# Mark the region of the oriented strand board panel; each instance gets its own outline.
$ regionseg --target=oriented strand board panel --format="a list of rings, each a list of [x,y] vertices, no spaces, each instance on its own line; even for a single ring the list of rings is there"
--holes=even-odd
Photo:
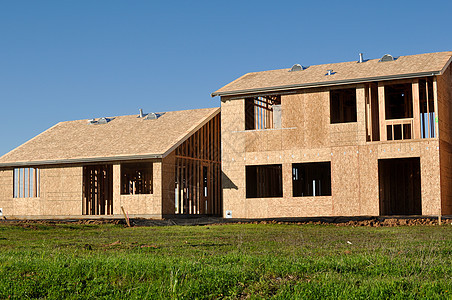
[[[452,133],[452,73],[452,68],[449,66],[446,72],[441,76],[436,77],[436,88],[438,107],[438,111],[440,148],[441,190],[441,207],[442,214],[447,215],[452,214]]]
[[[450,65],[444,74],[440,76],[436,76],[436,88],[438,108],[438,112],[435,112],[435,114],[438,118],[439,136],[440,139],[450,144],[452,143],[452,78],[452,69]]]
[[[358,147],[359,154],[358,158],[359,162],[359,167],[356,171],[359,175],[359,199],[360,215],[375,216],[379,215],[379,197],[378,174],[378,145],[372,144]]]
[[[440,161],[439,148],[439,144],[438,140],[427,140],[419,143],[421,153],[420,157],[421,169],[421,188],[422,198],[421,202],[423,215],[439,215],[441,208],[441,196],[440,173],[440,169],[439,165]]]
[[[82,186],[83,170],[82,166],[56,166],[58,167],[41,168],[41,206],[42,208],[38,215],[82,215]],[[22,215],[33,215],[32,210]]]
[[[12,189],[13,183],[13,170],[0,170],[0,206],[3,210],[3,214],[5,215],[9,215],[13,214],[13,187]]]
[[[121,162],[115,163],[113,166],[113,193],[114,197],[113,204],[113,211],[115,215],[123,216],[123,213],[120,207],[123,207],[125,211],[129,216],[138,215],[145,215],[153,217],[160,218],[161,214],[160,206],[158,204],[161,200],[161,193],[154,190],[159,187],[161,178],[155,176],[159,174],[159,171],[155,171],[156,166],[160,160],[141,160],[139,161],[128,161],[125,163],[135,163],[140,162],[147,163],[151,162],[153,163],[152,194],[139,194],[131,195],[121,194]]]
[[[61,122],[8,153],[0,158],[0,164],[7,164],[20,162],[31,163],[29,162],[55,161],[75,159],[92,159],[110,157],[113,162],[116,157],[142,155],[162,155],[187,137],[201,125],[205,123],[219,113],[219,108],[167,112],[157,119],[149,120],[132,115],[114,117],[108,124],[92,125],[88,124],[88,120],[81,120],[65,122]]]
[[[359,201],[360,191],[359,168],[359,150],[358,146],[349,146],[347,147],[334,147],[332,150],[331,165],[332,179],[333,214],[337,216],[355,216],[360,214],[360,205]]]
[[[443,215],[452,215],[452,145],[446,142],[440,140],[440,157],[441,195],[441,211]]]
[[[317,92],[307,92],[304,97],[305,111],[306,116],[303,128],[304,133],[304,143],[306,148],[316,148],[330,145],[329,144],[329,127],[330,123],[329,98],[329,92],[325,90]]]
[[[425,72],[429,73],[442,70],[450,59],[452,52],[441,52],[437,53],[431,53],[398,57],[395,61],[379,63],[379,59],[372,59],[362,63],[357,63],[356,61],[328,64],[310,66],[303,71],[293,72],[289,72],[290,69],[271,70],[269,71],[248,73],[225,86],[213,93],[214,95],[231,94],[242,94],[255,90],[281,90],[289,88],[292,86],[300,86],[312,84],[330,84],[339,81],[360,79],[364,81],[367,77],[370,81],[375,81],[375,77],[401,75]],[[333,70],[334,74],[329,76],[325,76],[327,70]]]

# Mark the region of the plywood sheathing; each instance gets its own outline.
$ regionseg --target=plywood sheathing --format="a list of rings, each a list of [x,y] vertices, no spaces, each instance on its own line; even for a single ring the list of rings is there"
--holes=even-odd
[[[219,108],[210,108],[181,111],[167,112],[156,120],[146,120],[133,115],[116,117],[106,124],[98,125],[89,125],[87,120],[61,122],[0,158],[0,164],[23,162],[28,163],[46,161],[111,157],[113,161],[117,157],[143,155],[160,155],[164,154],[184,139],[203,122],[219,113]]]
[[[1,190],[0,195],[1,195],[0,202],[9,204],[4,211],[4,215],[10,216],[19,215],[28,215],[32,216],[45,215],[58,215],[62,216],[75,215],[82,215],[82,166],[65,167],[61,166],[56,166],[52,168],[41,168],[40,173],[40,197],[34,198],[13,198],[12,190],[13,188],[13,180],[12,171],[2,171],[3,174],[12,174],[6,178],[5,184],[0,187]]]
[[[422,215],[437,215],[440,213],[441,205],[441,196],[440,173],[439,140],[427,140],[419,143],[420,149],[421,179],[421,195]]]
[[[315,65],[309,66],[306,70],[295,72],[289,72],[289,69],[284,69],[250,73],[246,74],[218,90],[213,94],[229,93],[234,94],[240,94],[250,90],[263,89],[267,89],[297,85],[304,85],[314,83],[324,83],[345,80],[362,79],[369,78],[369,81],[376,81],[375,77],[379,77],[410,74],[416,73],[441,71],[448,62],[452,54],[452,52],[441,52],[406,56],[401,56],[394,61],[388,62],[379,62],[379,59],[372,59],[360,64],[355,61],[330,64]],[[326,71],[330,69],[335,72],[335,75],[325,76]]]
[[[160,177],[155,177],[160,175],[159,170],[155,171],[156,166],[158,168],[160,160],[157,159],[153,160],[142,160],[143,163],[153,162],[153,176],[152,180],[153,184],[153,194],[139,194],[131,195],[121,194],[121,163],[117,162],[113,164],[113,214],[118,215],[122,214],[121,208],[122,206],[128,215],[152,215],[155,217],[161,217],[161,207],[159,203],[161,202],[161,194],[154,189],[160,185],[155,183],[162,181]],[[137,163],[141,161],[133,161]]]
[[[443,75],[437,76],[434,82],[435,109],[436,117],[439,122],[435,122],[435,124],[439,130],[440,163],[441,191],[441,212],[445,215],[452,214],[452,119],[452,69],[450,66]]]
[[[341,124],[329,124],[329,102],[328,88],[318,88],[314,91],[302,91],[298,94],[282,96],[283,128],[279,130],[267,130],[245,131],[238,127],[245,122],[241,117],[244,109],[243,102],[234,107],[234,101],[224,101],[221,108],[230,113],[225,117],[225,129],[232,125],[234,130],[223,129],[221,133],[229,139],[223,141],[223,174],[237,187],[224,189],[224,211],[232,210],[232,217],[272,217],[346,215],[379,215],[378,159],[412,157],[421,157],[421,174],[423,205],[423,214],[435,214],[440,205],[439,194],[442,188],[438,185],[439,153],[434,139],[394,141],[366,142],[365,97],[363,85],[354,85],[357,89],[357,122]],[[332,161],[332,196],[322,197],[292,197],[291,167],[292,163]],[[245,165],[283,164],[283,186],[284,194],[282,198],[245,199]],[[311,128],[309,122],[314,122],[312,115],[320,115],[321,123],[315,128]],[[307,138],[310,129],[323,139]],[[384,85],[381,85],[382,94],[384,97]],[[281,151],[278,143],[281,135]],[[236,114],[230,112],[237,108]]]
[[[0,206],[3,210],[3,215],[8,215],[12,214],[13,210],[13,190],[12,186],[13,178],[13,171],[14,170],[11,169],[7,170],[0,170]]]

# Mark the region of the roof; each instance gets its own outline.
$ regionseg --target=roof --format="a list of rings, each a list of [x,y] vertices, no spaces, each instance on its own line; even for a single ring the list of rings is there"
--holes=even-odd
[[[450,63],[452,52],[439,52],[437,53],[431,53],[407,56],[400,56],[393,61],[381,62],[377,59],[368,60],[362,63],[356,61],[328,64],[310,66],[302,71],[289,72],[290,69],[283,69],[250,73],[244,75],[213,93],[212,97],[276,91],[322,86],[364,82],[388,80],[419,77],[435,75],[440,75]],[[328,70],[333,70],[333,75],[325,75]]]
[[[167,112],[157,119],[151,120],[146,120],[135,115],[121,116],[116,117],[106,124],[93,125],[87,120],[68,121],[59,123],[6,154],[0,158],[0,167],[27,165],[38,165],[98,161],[105,161],[164,157],[220,112],[220,108],[190,110]]]

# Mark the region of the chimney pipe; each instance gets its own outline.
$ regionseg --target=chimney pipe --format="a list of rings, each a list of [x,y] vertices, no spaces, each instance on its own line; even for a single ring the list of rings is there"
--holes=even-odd
[[[363,53],[359,53],[359,63],[363,63],[364,61],[363,57]]]
[[[139,112],[139,117],[142,118],[143,118],[144,114],[143,116],[143,111],[140,107]]]

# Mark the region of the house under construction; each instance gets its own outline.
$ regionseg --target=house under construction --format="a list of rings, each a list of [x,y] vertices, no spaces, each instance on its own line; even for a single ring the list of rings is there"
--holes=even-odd
[[[268,218],[281,217],[387,215],[425,215],[452,214],[452,70],[450,66],[452,51],[399,57],[385,55],[378,59],[367,60],[361,55],[356,61],[312,66],[295,65],[291,68],[245,74],[212,94],[221,97],[222,170],[227,181],[223,181],[223,215],[235,218]]]
[[[161,218],[165,216],[184,215],[221,215],[220,154],[220,108],[214,108],[160,113],[155,113],[65,122],[56,125],[0,158],[0,207],[4,216],[16,218],[46,218],[96,216],[122,216],[122,209],[131,217],[144,217]]]
[[[362,55],[355,61],[311,66],[295,65],[291,68],[245,74],[212,94],[221,97],[221,120],[219,108],[134,115],[66,122],[58,124],[0,158],[0,208],[4,216],[21,218],[42,217],[120,216],[123,210],[131,216],[159,218],[178,215],[210,215],[237,218],[308,217],[313,216],[452,215],[452,82],[451,51],[398,57],[385,55],[378,59],[365,59]]]

